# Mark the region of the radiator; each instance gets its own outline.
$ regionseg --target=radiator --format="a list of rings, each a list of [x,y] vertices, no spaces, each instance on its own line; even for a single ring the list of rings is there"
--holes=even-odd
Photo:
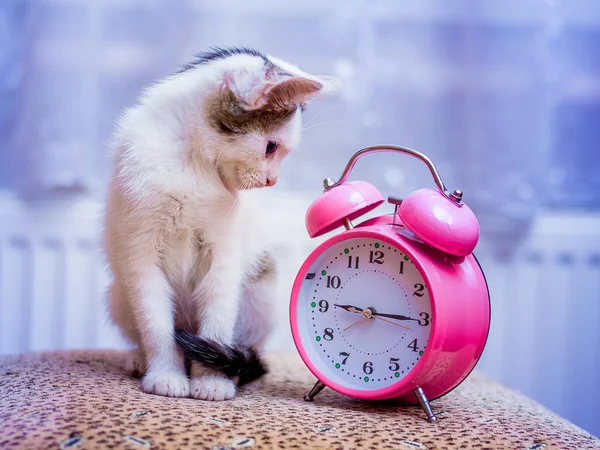
[[[600,422],[591,413],[600,401],[600,387],[597,382],[600,369],[600,216],[553,214],[541,215],[535,220],[527,237],[510,261],[499,259],[483,245],[477,254],[487,276],[492,298],[492,326],[487,347],[477,368],[493,378],[519,390],[590,431],[600,435]],[[0,198],[0,353],[5,354],[44,350],[85,348],[125,348],[126,344],[107,318],[105,294],[109,277],[103,265],[100,250],[101,205],[89,200],[37,204],[25,203],[13,198]],[[277,309],[278,325],[269,342],[269,349],[294,349],[287,317],[290,289],[295,275],[303,260],[319,241],[309,240],[304,229],[304,214],[310,198],[282,195],[269,197],[273,233],[271,245],[278,257],[281,269]]]
[[[126,348],[127,344],[110,322],[107,313],[106,293],[110,279],[103,260],[101,246],[102,204],[88,200],[61,202],[55,200],[47,203],[33,204],[7,196],[0,196],[0,354],[57,349],[96,348]],[[281,278],[278,286],[280,302],[276,306],[279,320],[268,347],[273,350],[291,348],[293,344],[287,321],[289,298],[294,277],[303,259],[319,241],[309,239],[304,228],[304,213],[311,200],[282,195],[265,197],[264,201],[272,215],[267,219],[275,232],[269,234],[269,245],[279,260]]]

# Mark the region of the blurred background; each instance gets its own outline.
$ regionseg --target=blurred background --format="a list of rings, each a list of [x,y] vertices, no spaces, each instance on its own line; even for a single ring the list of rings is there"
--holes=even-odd
[[[104,268],[100,245],[102,206],[111,170],[107,147],[117,114],[134,102],[144,85],[172,73],[208,46],[250,46],[288,60],[310,72],[341,77],[344,86],[340,94],[312,104],[307,111],[302,147],[288,158],[278,185],[264,193],[274,226],[273,243],[282,263],[280,323],[268,346],[272,349],[293,349],[287,313],[291,285],[298,267],[318,242],[309,240],[304,229],[304,210],[321,191],[323,177],[339,177],[349,157],[363,146],[386,143],[416,148],[432,158],[449,188],[460,188],[481,222],[482,236],[476,252],[486,272],[492,296],[492,330],[478,370],[536,400],[594,434],[600,435],[600,420],[596,412],[600,394],[600,5],[596,0],[527,0],[434,2],[429,0],[255,1],[41,0],[3,0],[0,4],[0,354],[72,348],[122,348],[127,346],[106,318],[104,294],[109,277]],[[350,178],[370,180],[386,195],[404,196],[417,188],[435,185],[424,165],[400,155],[378,154],[361,159]],[[375,214],[390,213],[390,205],[382,205]]]

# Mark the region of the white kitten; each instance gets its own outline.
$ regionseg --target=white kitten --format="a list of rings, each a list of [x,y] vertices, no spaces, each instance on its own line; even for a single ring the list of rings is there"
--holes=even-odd
[[[255,222],[260,216],[259,205],[251,203],[254,189],[277,183],[280,165],[287,154],[299,144],[301,129],[301,110],[306,103],[334,86],[333,79],[309,75],[292,65],[249,49],[219,49],[201,56],[178,73],[155,84],[146,90],[135,107],[128,109],[120,119],[114,142],[115,168],[108,199],[105,223],[105,248],[113,279],[109,294],[111,316],[127,338],[137,345],[127,363],[128,371],[142,376],[143,391],[167,396],[219,400],[233,398],[236,390],[235,379],[246,382],[261,376],[265,370],[257,354],[269,333],[276,272],[274,261],[261,244],[261,228]],[[184,352],[193,362],[188,380]]]

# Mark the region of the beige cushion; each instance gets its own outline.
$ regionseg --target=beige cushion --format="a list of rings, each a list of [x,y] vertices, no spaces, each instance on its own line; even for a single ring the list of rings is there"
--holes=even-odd
[[[222,402],[208,402],[191,399],[175,399],[146,394],[140,390],[140,381],[127,376],[121,368],[122,353],[115,351],[78,351],[22,355],[0,359],[0,449],[25,448],[31,449],[60,448],[191,448],[317,448],[321,449],[372,448],[436,449],[441,448],[581,449],[600,448],[599,440],[530,400],[476,373],[472,374],[458,389],[433,403],[434,411],[439,413],[439,424],[429,424],[420,408],[395,406],[390,403],[369,403],[348,398],[326,388],[312,403],[303,402],[303,396],[315,381],[296,354],[271,354],[268,358],[271,371],[264,379],[244,388],[234,400]]]

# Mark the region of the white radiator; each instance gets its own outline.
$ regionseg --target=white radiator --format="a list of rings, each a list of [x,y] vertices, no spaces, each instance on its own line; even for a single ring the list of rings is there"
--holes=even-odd
[[[106,310],[106,292],[110,278],[105,268],[101,248],[102,204],[88,200],[31,204],[8,196],[0,197],[0,354],[55,349],[126,347],[125,343],[110,322]],[[304,213],[311,202],[286,195],[279,197],[271,195],[263,201],[272,204],[268,220],[272,227],[270,247],[278,257],[281,267],[280,293],[276,311],[281,319],[270,341],[270,349],[291,348],[293,344],[287,320],[289,295],[295,274],[304,258],[318,242],[308,238],[304,226]]]
[[[537,218],[524,242],[511,262],[500,262],[484,252],[480,258],[490,286],[492,302],[492,326],[487,346],[478,368],[492,377],[529,396],[596,435],[600,435],[600,418],[596,412],[600,397],[600,215],[548,214]]]
[[[483,243],[477,254],[489,281],[492,298],[492,328],[486,349],[478,368],[498,380],[518,389],[593,433],[600,434],[600,421],[591,414],[600,400],[600,290],[600,216],[554,215],[541,216],[535,221],[527,238],[511,261],[504,262],[495,258]],[[9,198],[0,198],[0,354],[40,350],[84,348],[124,348],[125,344],[107,319],[104,293],[109,281],[100,257],[101,205],[91,201],[32,204]],[[270,349],[294,349],[288,324],[289,293],[296,271],[317,242],[309,239],[304,228],[304,213],[311,199],[271,195],[272,246],[279,257],[282,273],[277,311],[280,324],[270,341]]]

